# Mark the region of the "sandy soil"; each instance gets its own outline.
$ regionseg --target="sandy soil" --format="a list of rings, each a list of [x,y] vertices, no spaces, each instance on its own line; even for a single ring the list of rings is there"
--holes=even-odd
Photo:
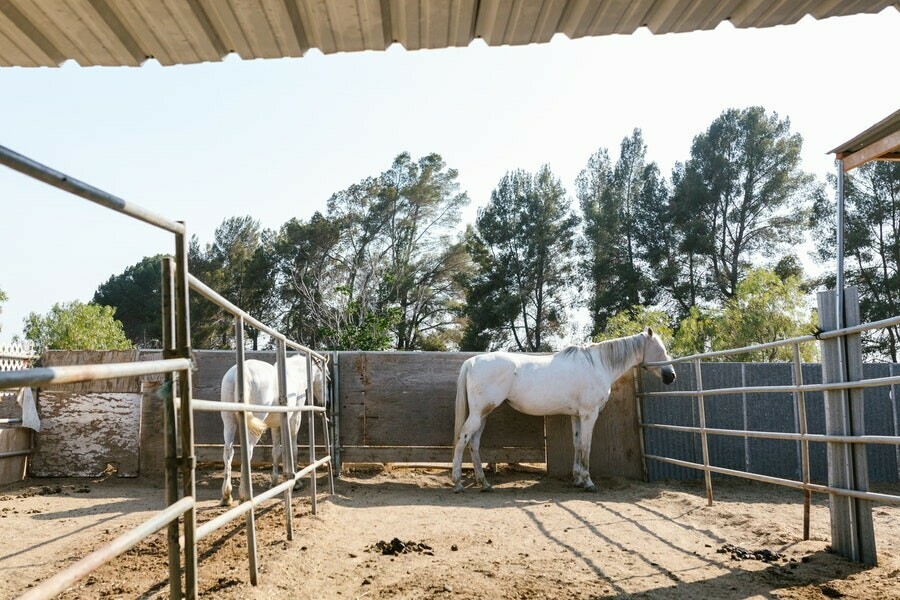
[[[812,540],[803,542],[801,493],[749,482],[715,481],[715,505],[707,508],[702,484],[694,482],[641,483],[619,480],[599,480],[599,493],[591,494],[527,469],[507,468],[492,476],[495,492],[452,494],[446,469],[401,469],[350,472],[337,482],[335,497],[320,496],[318,515],[312,515],[306,491],[294,499],[295,538],[286,542],[283,520],[283,503],[274,501],[258,513],[260,582],[250,587],[242,521],[201,542],[200,591],[209,598],[616,598],[899,598],[900,590],[900,507],[875,507],[880,566],[868,569],[828,553],[828,499],[816,495],[812,513]],[[0,597],[11,597],[117,535],[161,506],[162,488],[140,481],[109,478],[102,480],[34,480],[0,488],[0,523],[3,533],[0,551]],[[86,578],[62,596],[66,598],[168,597],[164,532]],[[222,511],[216,504],[221,474],[203,470],[198,487],[201,523]],[[773,561],[740,560],[721,550],[726,544],[784,554]],[[408,552],[391,556],[372,547],[388,547],[393,539],[411,543]],[[260,472],[253,480],[262,487],[267,477]]]

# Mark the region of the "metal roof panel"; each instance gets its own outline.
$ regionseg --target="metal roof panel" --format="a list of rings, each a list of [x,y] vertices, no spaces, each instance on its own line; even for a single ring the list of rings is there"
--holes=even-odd
[[[876,13],[888,7],[900,8],[895,0],[215,0],[213,0],[0,0],[0,65],[54,66],[71,59],[82,65],[139,65],[151,56],[164,65],[217,61],[233,51],[245,59],[300,56],[312,47],[328,53],[385,49],[396,40],[409,50],[466,46],[477,36],[490,45],[544,43],[560,32],[573,39],[588,36],[632,33],[643,25],[656,34],[713,29],[726,19],[738,27],[765,27],[795,23],[809,13],[817,18],[863,13]]]

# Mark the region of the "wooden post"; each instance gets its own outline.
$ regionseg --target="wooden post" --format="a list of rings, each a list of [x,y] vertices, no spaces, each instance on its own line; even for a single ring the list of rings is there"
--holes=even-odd
[[[832,547],[835,552],[852,560],[872,565],[877,564],[876,546],[871,511],[871,502],[832,494],[830,500]],[[830,442],[828,446],[828,477],[830,486],[868,492],[868,475],[865,445]],[[857,334],[821,341],[823,383],[862,380],[861,340]],[[864,435],[864,406],[863,389],[849,391],[834,391],[825,393],[826,435]],[[824,331],[834,330],[840,320],[848,327],[859,323],[858,297],[856,288],[847,288],[842,295],[844,299],[844,319],[838,319],[836,292],[831,290],[818,293],[819,328]]]

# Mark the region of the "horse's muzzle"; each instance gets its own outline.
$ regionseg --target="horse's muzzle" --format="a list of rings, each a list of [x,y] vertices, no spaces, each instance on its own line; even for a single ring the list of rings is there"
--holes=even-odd
[[[670,366],[663,369],[661,374],[662,380],[664,384],[668,385],[674,382],[676,378],[675,370]]]

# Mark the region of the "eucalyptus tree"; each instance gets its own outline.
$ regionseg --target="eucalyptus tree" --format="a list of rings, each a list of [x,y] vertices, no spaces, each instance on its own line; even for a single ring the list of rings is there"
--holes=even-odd
[[[460,220],[460,208],[468,202],[468,197],[459,191],[457,171],[448,167],[439,155],[431,154],[414,161],[408,153],[397,155],[390,168],[379,175],[366,178],[331,196],[325,215],[316,213],[307,223],[293,220],[281,228],[276,244],[283,301],[287,306],[286,317],[289,330],[296,328],[328,347],[366,349],[417,349],[441,339],[454,327],[455,311],[463,296],[456,276],[468,264],[463,245],[453,240],[453,232]]]
[[[126,268],[122,273],[112,276],[96,289],[91,302],[100,305],[115,307],[118,320],[122,323],[125,333],[134,345],[140,348],[160,348],[162,335],[162,307],[161,292],[162,254],[150,257],[146,257],[137,263]]]

